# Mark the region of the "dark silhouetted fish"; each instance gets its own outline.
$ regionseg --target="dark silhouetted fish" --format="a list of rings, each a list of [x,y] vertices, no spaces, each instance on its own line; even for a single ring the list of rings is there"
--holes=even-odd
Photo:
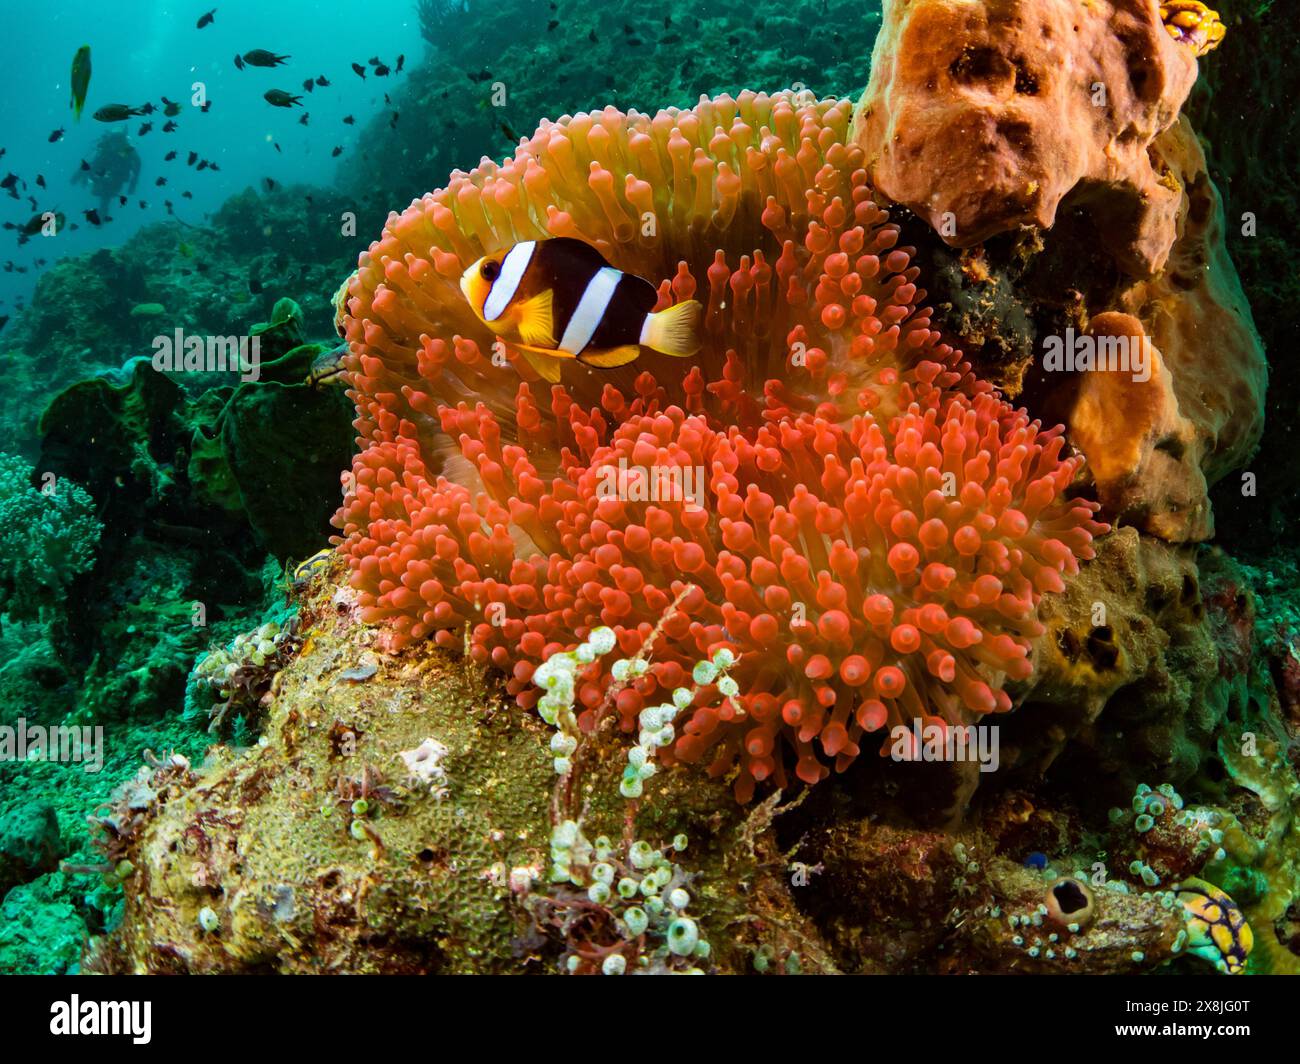
[[[273,106],[283,108],[290,108],[296,105],[301,106],[301,96],[295,96],[282,90],[276,89],[272,89],[264,93],[264,99]]]
[[[48,140],[49,143],[56,143],[62,139],[65,133],[65,129],[61,128],[54,131],[49,135]]]
[[[243,54],[242,58],[245,63],[251,66],[267,68],[282,65],[292,57],[288,55],[279,55],[263,49],[255,49]]]
[[[96,111],[93,116],[97,121],[108,123],[123,121],[145,114],[143,110],[123,104],[108,104]]]
[[[4,228],[10,230],[18,230],[21,235],[29,237],[35,235],[43,230],[48,221],[47,212],[41,212],[36,214],[26,222],[20,225],[8,222],[4,223]],[[66,219],[62,213],[55,213],[53,217],[55,234],[62,230]]]
[[[360,64],[354,62],[350,65],[359,78],[365,79],[366,74],[366,69]]]
[[[217,9],[214,8],[201,16],[197,23],[197,28],[202,29],[211,24],[215,21],[215,16]]]

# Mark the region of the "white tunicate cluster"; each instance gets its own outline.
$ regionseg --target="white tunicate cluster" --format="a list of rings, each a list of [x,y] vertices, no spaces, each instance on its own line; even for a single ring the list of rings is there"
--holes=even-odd
[[[622,947],[613,955],[633,963],[606,960],[601,969],[606,974],[620,974],[633,970],[644,972],[675,971],[700,972],[699,964],[709,959],[711,950],[696,921],[687,911],[693,900],[686,873],[670,857],[686,849],[688,841],[684,835],[675,836],[671,845],[658,847],[643,839],[633,840],[619,858],[620,850],[604,835],[589,844],[576,821],[564,821],[554,829],[551,837],[552,880],[585,887],[585,901],[609,909],[624,943],[636,947],[635,956]],[[581,959],[571,955],[567,960],[567,971],[577,971],[582,965]]]
[[[591,862],[593,854],[593,847],[583,835],[576,821],[565,820],[553,828],[550,845],[551,857],[551,880],[558,883],[571,882],[581,886],[581,878],[575,874],[575,869],[585,869]]]
[[[195,678],[216,688],[220,697],[229,697],[230,691],[224,686],[236,678],[240,669],[247,666],[262,667],[275,658],[287,633],[276,622],[267,622],[251,632],[239,634],[228,648],[213,651],[203,658],[195,668]]]
[[[678,715],[692,705],[699,687],[715,685],[723,696],[729,698],[738,694],[738,684],[727,672],[735,663],[735,656],[728,648],[719,648],[710,660],[697,662],[691,676],[697,688],[679,687],[673,691],[670,702],[644,708],[638,717],[640,728],[637,745],[628,752],[628,763],[620,783],[620,794],[630,800],[642,797],[644,781],[654,775],[656,768],[654,757],[657,750],[670,745],[677,738],[674,722]]]
[[[579,726],[574,709],[578,672],[612,650],[616,645],[615,633],[609,627],[598,627],[590,633],[587,640],[572,650],[555,653],[538,667],[533,674],[533,682],[544,691],[537,708],[542,719],[557,730],[550,743],[556,775],[566,775],[572,768],[572,756],[579,744]]]

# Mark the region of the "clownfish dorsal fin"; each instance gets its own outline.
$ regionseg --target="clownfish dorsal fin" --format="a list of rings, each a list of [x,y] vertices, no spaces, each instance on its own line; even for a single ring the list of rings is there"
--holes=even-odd
[[[553,291],[548,289],[518,305],[517,311],[517,331],[524,344],[536,347],[547,348],[555,347],[553,312]]]
[[[578,356],[578,361],[597,368],[611,368],[621,366],[633,362],[639,355],[640,349],[635,343],[610,349],[584,352]]]

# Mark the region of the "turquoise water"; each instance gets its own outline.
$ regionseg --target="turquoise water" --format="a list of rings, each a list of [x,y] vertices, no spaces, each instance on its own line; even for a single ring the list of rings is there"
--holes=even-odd
[[[0,37],[0,91],[7,103],[0,166],[23,177],[39,208],[64,212],[80,229],[67,233],[56,251],[37,242],[23,249],[7,248],[3,258],[21,266],[123,241],[143,225],[169,218],[164,202],[171,200],[177,219],[195,224],[236,191],[264,180],[329,182],[348,161],[331,157],[332,148],[343,145],[350,158],[364,122],[383,107],[383,91],[396,92],[404,78],[359,80],[349,67],[379,54],[393,65],[400,53],[417,61],[424,51],[415,9],[409,0],[379,0],[366,6],[366,17],[345,20],[313,2],[266,4],[251,0],[234,0],[218,5],[215,22],[201,30],[194,25],[205,9],[195,5],[155,2],[125,4],[106,17],[106,6],[86,0],[68,0],[37,16],[29,8],[22,17],[25,31]],[[96,198],[70,183],[82,159],[92,159],[98,140],[108,132],[125,131],[142,162],[137,193],[98,231],[80,213],[96,206]],[[93,112],[108,103],[159,104],[162,96],[184,104],[175,133],[164,133],[162,113],[110,125],[94,121]],[[83,44],[91,47],[93,72],[85,112],[77,123],[68,107],[73,56]],[[236,69],[232,58],[256,47],[292,56],[291,63],[277,69]],[[299,126],[300,112],[271,108],[261,97],[271,87],[302,93],[312,125]],[[0,274],[0,312],[31,292],[33,276]],[[221,167],[219,172],[186,170],[185,161],[192,150]],[[204,114],[191,105],[197,82],[204,86],[213,108]],[[26,220],[31,214],[10,200],[0,205],[6,220]],[[324,74],[333,86],[303,93],[302,81]],[[61,141],[48,143],[51,132],[66,129]],[[357,116],[358,126],[341,124],[348,113]],[[34,183],[43,174],[48,186],[43,192]],[[154,129],[140,136],[141,126],[151,121]],[[163,161],[170,151],[178,152],[178,161]]]
[[[595,6],[575,2],[443,0],[420,7],[414,0],[374,0],[360,14],[342,5],[296,0],[273,4],[236,0],[217,5],[215,21],[199,30],[195,23],[212,5],[140,2],[105,19],[103,5],[87,0],[69,0],[50,12],[23,16],[24,32],[0,37],[0,88],[7,103],[0,168],[27,183],[18,202],[0,198],[0,215],[20,225],[32,216],[27,196],[35,195],[38,209],[63,212],[78,229],[66,231],[56,248],[40,240],[0,256],[28,273],[0,272],[0,315],[29,297],[41,269],[61,256],[119,243],[146,224],[172,217],[194,225],[244,187],[296,181],[377,192],[392,206],[426,192],[453,167],[474,165],[482,154],[501,155],[541,117],[613,102],[643,108],[692,104],[699,94],[799,83],[819,92],[856,92],[865,84],[871,43],[879,24],[874,5],[811,2],[807,7],[823,25],[798,39],[789,32],[799,11],[768,0],[745,13],[708,3],[663,5],[641,1]],[[97,199],[69,182],[108,132],[125,132],[141,161],[137,192],[99,229],[81,216]],[[184,104],[174,133],[164,133],[162,113],[105,125],[91,116],[106,103],[159,104],[162,96]],[[71,65],[77,49],[89,44],[93,70],[85,113],[77,123],[69,109]],[[236,69],[233,58],[256,48],[292,57],[281,67]],[[272,108],[262,96],[273,87],[302,96],[302,107]],[[486,97],[498,80],[508,89],[508,104],[485,111]],[[190,151],[220,166],[218,172],[186,170]],[[200,82],[212,104],[205,114],[190,105]],[[322,76],[332,84],[305,92],[303,82]],[[785,23],[765,38],[762,16]],[[377,78],[371,58],[381,59],[393,72]],[[364,81],[351,69],[354,62],[367,68]],[[54,145],[47,138],[59,128],[66,131]]]

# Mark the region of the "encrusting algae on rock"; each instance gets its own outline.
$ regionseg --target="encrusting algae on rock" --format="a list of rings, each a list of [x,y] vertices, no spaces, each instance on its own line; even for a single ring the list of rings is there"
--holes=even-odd
[[[579,966],[623,955],[642,934],[636,913],[687,889],[703,908],[687,927],[677,916],[659,923],[667,957],[678,957],[692,925],[698,941],[713,942],[709,968],[743,971],[759,948],[784,956],[794,952],[833,968],[789,898],[780,857],[758,834],[758,821],[725,798],[725,791],[681,777],[668,782],[646,829],[665,832],[679,869],[674,878],[629,900],[621,879],[611,891],[623,907],[605,923],[594,919],[586,888],[551,888],[553,855],[566,836],[551,814],[554,769],[550,727],[503,701],[472,669],[433,647],[413,648],[363,679],[347,679],[373,652],[374,632],[360,623],[354,594],[335,585],[337,567],[311,584],[297,614],[307,640],[277,677],[258,743],[242,751],[218,747],[205,766],[162,762],[109,812],[116,826],[111,850],[127,887],[123,929],[98,945],[88,964],[91,970],[169,972],[484,972],[553,970],[568,939]],[[645,842],[620,859],[599,832],[620,839],[624,820],[617,762],[597,762],[598,787],[584,800],[584,828],[597,839],[582,866],[597,885],[618,862],[648,872],[663,866]],[[732,890],[741,876],[758,894],[747,902]],[[134,808],[128,838],[121,839],[129,808]]]

